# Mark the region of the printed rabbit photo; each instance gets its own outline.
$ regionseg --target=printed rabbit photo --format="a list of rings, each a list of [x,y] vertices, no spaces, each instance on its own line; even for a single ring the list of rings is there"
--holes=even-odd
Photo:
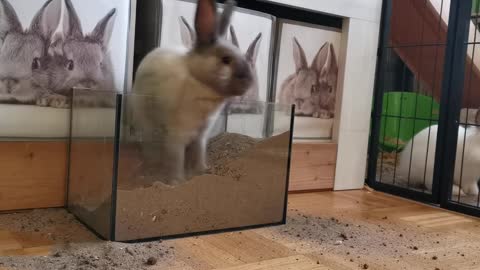
[[[55,34],[49,47],[45,73],[49,80],[48,88],[55,93],[66,96],[70,94],[71,89],[79,89],[109,91],[114,91],[114,76],[111,59],[109,53],[109,45],[115,23],[116,9],[112,9],[101,19],[90,33],[84,34],[80,20],[74,7],[71,0],[64,0],[66,9],[63,15],[62,31]],[[88,104],[91,103],[107,103],[98,105],[113,106],[111,99],[99,100],[97,95],[90,95],[86,92],[76,101]]]
[[[259,90],[258,75],[256,65],[257,60],[262,37],[262,33],[259,33],[251,43],[248,47],[245,56],[250,66],[253,71],[253,83],[251,87],[243,96],[239,97],[235,97],[231,99],[231,103],[228,108],[230,113],[261,113],[262,111],[261,105],[259,103],[255,103],[255,101],[259,101]],[[237,47],[240,48],[239,42],[234,28],[233,26],[230,26],[230,34],[232,43]]]
[[[438,125],[432,125],[419,132],[412,140],[407,143],[404,149],[399,156],[399,163],[397,169],[397,174],[408,181],[412,187],[421,188],[425,188],[431,192],[433,183],[433,174],[434,168]],[[466,127],[459,126],[458,133],[455,168],[452,192],[452,196],[478,195],[479,191],[480,169],[480,131],[480,127],[476,126]],[[478,111],[475,118],[476,125],[480,125],[480,114]]]
[[[296,116],[303,116],[326,119],[334,118],[335,109],[335,100],[337,84],[338,70],[338,66],[335,51],[332,43],[326,42],[320,49],[314,58],[311,65],[308,66],[306,57],[303,49],[296,37],[293,37],[293,56],[296,69],[294,74],[292,74],[283,81],[280,88],[279,101],[284,104],[296,104]]]
[[[235,5],[235,1],[227,1],[222,14],[218,18],[215,0],[199,0],[196,8],[194,29],[196,34],[189,35],[192,46],[187,53],[183,53],[162,48],[158,48],[149,53],[142,61],[138,69],[134,83],[133,93],[152,97],[148,99],[138,99],[135,103],[134,122],[142,128],[143,135],[142,152],[144,160],[142,171],[148,171],[153,168],[161,170],[161,179],[154,179],[169,185],[184,183],[193,176],[203,173],[207,169],[206,158],[206,150],[208,135],[226,101],[233,97],[244,95],[252,85],[254,75],[248,60],[226,37]],[[189,32],[194,33],[190,27]]]
[[[49,80],[44,74],[48,68],[47,50],[54,32],[60,22],[62,1],[60,0],[50,0],[45,3],[33,18],[28,29],[24,30],[20,21],[15,11],[10,3],[6,0],[0,0],[0,103],[31,104],[41,103],[40,100],[46,98],[59,97],[51,93],[47,85]]]
[[[245,52],[245,56],[253,72],[253,83],[249,90],[242,96],[233,98],[229,100],[228,109],[229,113],[260,113],[262,110],[260,103],[254,103],[259,100],[259,91],[258,74],[256,66],[259,50],[262,38],[262,33],[259,33],[254,39],[248,47],[247,51]],[[195,38],[195,33],[192,28],[184,17],[180,16],[179,20],[180,26],[180,33],[182,42],[185,47],[189,49],[194,45],[196,37]],[[230,35],[232,44],[240,49],[239,42],[234,27],[230,25]]]

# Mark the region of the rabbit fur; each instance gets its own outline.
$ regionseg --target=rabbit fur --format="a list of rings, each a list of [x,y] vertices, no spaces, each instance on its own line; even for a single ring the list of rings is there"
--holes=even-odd
[[[397,170],[397,174],[406,179],[410,178],[409,182],[412,186],[425,188],[431,191],[432,189],[437,134],[438,130],[438,125],[431,125],[430,132],[428,127],[420,132],[408,143],[400,154]],[[456,157],[452,194],[453,196],[464,195],[478,195],[479,190],[478,183],[480,176],[480,132],[479,127],[469,127],[467,128],[460,126],[458,130],[458,135]],[[428,159],[427,156],[427,148],[428,150]],[[462,153],[463,155],[463,163],[462,162]]]
[[[259,50],[262,38],[262,33],[259,33],[251,43],[244,55],[248,62],[253,72],[253,80],[252,85],[243,96],[235,97],[231,98],[228,103],[228,111],[231,113],[261,113],[262,110],[260,102],[254,103],[259,100],[259,92],[258,73],[256,68],[256,64],[258,57]],[[195,38],[195,33],[185,18],[182,15],[179,19],[180,27],[180,33],[183,45],[187,48],[191,48],[194,46]],[[237,36],[234,27],[230,25],[230,35],[232,44],[239,48],[240,48]]]
[[[335,105],[335,99],[337,83],[338,67],[333,44],[327,42],[322,46],[313,60],[312,64],[308,66],[306,57],[303,49],[297,39],[293,37],[293,55],[296,68],[295,73],[291,75],[281,84],[279,101],[284,104],[296,104],[296,116],[307,116],[328,119],[334,117]]]
[[[217,18],[215,0],[198,0],[195,18],[195,42],[193,48],[184,53],[158,48],[148,54],[142,61],[138,69],[134,83],[133,92],[138,95],[134,102],[133,122],[142,133],[142,152],[144,156],[143,170],[148,174],[150,170],[161,170],[162,179],[155,179],[170,185],[183,183],[192,176],[202,173],[207,169],[206,158],[206,149],[208,134],[226,100],[234,96],[242,96],[250,87],[253,80],[253,74],[247,61],[238,49],[224,38],[229,26],[231,16],[235,5],[235,1],[227,1],[226,6],[220,18]]]
[[[97,23],[92,32],[84,35],[80,20],[75,10],[71,0],[64,0],[66,9],[64,13],[62,25],[62,31],[55,34],[53,38],[52,43],[48,50],[48,60],[45,75],[50,78],[49,83],[49,89],[58,94],[69,97],[71,89],[80,89],[91,90],[78,92],[76,94],[75,102],[85,105],[94,106],[114,106],[115,100],[109,95],[94,95],[92,91],[113,91],[115,87],[112,63],[109,53],[109,43],[113,31],[116,15],[116,9],[111,10]]]
[[[33,104],[40,103],[40,99],[47,97],[54,97],[55,95],[48,90],[48,80],[43,76],[39,76],[39,73],[46,69],[47,63],[47,50],[53,34],[59,23],[61,15],[61,0],[50,0],[45,3],[33,18],[29,28],[24,30],[15,11],[11,5],[7,0],[0,0],[0,103],[7,103]]]

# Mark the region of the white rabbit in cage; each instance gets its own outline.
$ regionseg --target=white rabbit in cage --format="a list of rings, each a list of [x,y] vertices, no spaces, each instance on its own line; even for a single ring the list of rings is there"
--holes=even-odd
[[[428,190],[432,191],[434,165],[435,159],[438,125],[434,125],[424,129],[420,132],[405,146],[404,150],[400,153],[397,174],[406,179],[410,178],[410,185],[418,187],[424,185]],[[452,196],[465,195],[478,195],[479,191],[480,167],[480,127],[466,127],[459,126],[458,135],[454,176],[452,190]],[[476,125],[480,124],[480,114],[477,112],[476,121]]]

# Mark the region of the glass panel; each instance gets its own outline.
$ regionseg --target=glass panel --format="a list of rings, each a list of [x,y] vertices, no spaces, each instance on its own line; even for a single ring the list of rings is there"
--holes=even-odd
[[[72,99],[73,103],[72,109],[70,163],[69,168],[68,205],[69,210],[92,229],[105,238],[110,238],[111,199],[114,158],[114,145],[116,110],[115,106],[117,94],[113,92],[106,92],[82,90],[74,90]]]
[[[121,129],[122,135],[119,147],[119,156],[116,227],[116,240],[122,241],[243,227],[247,226],[277,223],[283,220],[285,202],[290,136],[291,107],[267,103],[263,103],[258,113],[248,113],[222,114],[226,117],[227,131],[215,128],[216,136],[207,133],[206,152],[207,167],[204,171],[197,161],[201,157],[203,140],[198,140],[198,133],[181,132],[184,124],[193,124],[190,116],[184,118],[180,115],[175,116],[175,121],[168,121],[161,112],[163,103],[158,98],[125,94]],[[280,115],[273,126],[276,131],[275,135],[267,136],[265,131],[269,111],[274,115]],[[226,123],[222,116],[215,120]]]

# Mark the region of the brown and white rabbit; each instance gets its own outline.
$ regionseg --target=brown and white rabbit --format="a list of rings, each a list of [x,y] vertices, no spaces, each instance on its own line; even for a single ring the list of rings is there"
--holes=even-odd
[[[412,140],[407,143],[404,149],[399,156],[399,164],[397,168],[397,175],[405,179],[410,178],[409,182],[412,187],[421,188],[425,188],[431,191],[433,183],[433,175],[435,159],[438,125],[432,125],[419,132]],[[458,132],[455,167],[452,191],[452,196],[465,195],[478,195],[479,191],[480,167],[480,127],[466,127],[459,126]],[[476,115],[475,120],[476,124],[480,126],[480,110]]]
[[[49,58],[47,70],[50,81],[49,88],[54,92],[59,94],[68,96],[73,88],[93,90],[111,91],[115,90],[113,70],[111,59],[109,53],[109,44],[113,29],[116,15],[116,9],[112,9],[106,16],[99,21],[91,33],[84,34],[82,28],[81,23],[72,3],[71,0],[65,0],[65,10],[63,20],[63,27],[62,31],[56,34],[48,51]],[[100,105],[112,106],[113,99],[109,98],[102,99],[95,95],[90,95],[85,91],[77,101],[82,103]]]
[[[225,39],[235,5],[235,1],[227,1],[222,14],[218,18],[215,0],[198,0],[195,18],[195,46],[186,53],[159,48],[149,53],[142,61],[137,71],[133,89],[134,94],[145,96],[136,99],[133,116],[136,129],[143,133],[142,151],[145,159],[144,167],[149,168],[155,167],[163,169],[160,181],[170,184],[176,184],[184,182],[191,176],[202,173],[207,169],[206,158],[206,149],[208,134],[226,100],[234,96],[241,96],[249,89],[253,81],[253,75],[249,63],[238,49]]]
[[[337,83],[338,67],[335,53],[333,45],[328,41],[322,46],[313,60],[311,65],[308,66],[306,57],[303,49],[296,38],[293,38],[293,55],[296,67],[296,72],[288,77],[281,85],[279,101],[284,104],[296,104],[296,115],[301,116],[310,116],[327,119],[334,117],[335,105],[335,99]]]
[[[260,45],[262,37],[262,33],[259,33],[249,46],[245,54],[245,56],[253,72],[253,80],[252,85],[244,95],[240,97],[234,97],[229,100],[228,111],[231,113],[259,113],[262,111],[261,104],[258,102],[259,98],[259,88],[257,71],[256,66]],[[182,15],[179,20],[180,26],[180,32],[183,45],[189,49],[193,47],[195,42],[195,33],[185,18]],[[230,26],[231,43],[238,48],[240,48],[237,36],[233,26]]]
[[[61,0],[50,0],[45,3],[33,18],[30,27],[24,30],[15,11],[11,5],[7,0],[0,0],[0,103],[7,103],[34,104],[42,97],[53,96],[48,91],[47,86],[48,78],[41,76],[36,76],[37,72],[42,72],[46,67],[46,53],[52,36],[59,23],[61,15]]]

